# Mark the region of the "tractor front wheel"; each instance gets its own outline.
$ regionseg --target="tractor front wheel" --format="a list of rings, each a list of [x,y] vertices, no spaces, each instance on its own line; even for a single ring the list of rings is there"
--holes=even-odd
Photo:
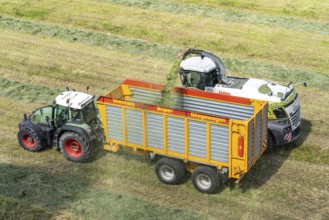
[[[80,135],[74,132],[65,132],[60,138],[59,142],[60,148],[65,158],[66,158],[71,161],[76,162],[85,162],[88,158],[90,154],[90,147],[88,142]]]
[[[23,148],[28,151],[35,152],[41,150],[43,147],[41,137],[39,137],[37,133],[32,128],[26,127],[24,127],[20,129],[18,133],[18,139],[21,146]]]

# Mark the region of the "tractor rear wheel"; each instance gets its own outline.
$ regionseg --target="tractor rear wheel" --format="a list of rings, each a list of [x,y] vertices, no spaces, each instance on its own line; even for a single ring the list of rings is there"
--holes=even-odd
[[[88,142],[80,135],[74,132],[66,132],[60,137],[59,144],[60,148],[63,153],[64,157],[69,160],[75,162],[85,162],[88,158],[90,154],[90,147]]]
[[[155,169],[156,169],[156,173],[159,179],[164,183],[172,185],[181,183],[185,175],[185,171],[183,162],[175,159],[167,158],[161,158],[157,163]]]
[[[40,150],[44,147],[42,144],[42,137],[38,137],[40,136],[31,128],[27,127],[23,127],[19,130],[18,135],[18,139],[21,147],[28,151],[35,152]]]

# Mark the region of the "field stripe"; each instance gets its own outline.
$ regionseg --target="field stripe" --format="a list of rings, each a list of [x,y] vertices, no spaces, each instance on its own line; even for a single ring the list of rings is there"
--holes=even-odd
[[[71,29],[66,28],[58,26],[39,23],[33,23],[28,21],[9,18],[4,17],[0,17],[0,28],[4,29],[13,30],[18,32],[31,34],[36,35],[40,35],[52,37],[61,39],[66,41],[73,42],[81,42],[93,45],[94,46],[98,46],[113,50],[119,50],[131,53],[136,54],[146,55],[152,57],[160,57],[168,59],[172,59],[178,50],[178,49],[172,46],[162,46],[158,44],[153,43],[149,43],[145,41],[134,39],[124,37],[115,35],[102,33],[98,32],[93,32]]]
[[[292,30],[312,32],[324,35],[329,35],[329,22],[321,22],[305,21],[300,19],[288,17],[280,16],[272,16],[267,14],[253,13],[236,10],[203,7],[191,4],[184,4],[158,0],[153,1],[145,0],[141,0],[137,1],[133,0],[100,0],[98,1],[114,4],[145,9],[155,11],[176,13],[197,16],[209,17],[226,21],[230,22],[234,22],[250,24],[263,25],[273,27],[278,27]]]
[[[46,36],[64,40],[70,42],[80,42],[112,50],[119,50],[128,53],[153,57],[157,57],[162,59],[171,60],[175,59],[177,54],[181,49],[177,47],[166,45],[162,45],[154,43],[149,43],[145,41],[97,32],[91,32],[80,30],[70,29],[62,27],[39,23],[34,23],[27,21],[2,17],[0,20],[0,28],[39,36]],[[295,70],[275,65],[258,63],[246,60],[240,60],[228,58],[222,58],[227,68],[240,74],[248,75],[252,77],[266,78],[280,81],[284,78],[286,82],[292,81],[296,82],[301,81],[308,81],[311,86],[327,90],[329,89],[329,74],[316,73],[302,70]]]
[[[28,103],[32,102],[34,103],[49,104],[55,96],[55,95],[59,94],[62,90],[55,89],[44,86],[32,84],[22,83],[18,81],[15,81],[9,80],[0,76],[0,87],[1,91],[0,96],[6,97],[8,98],[12,98],[18,101],[23,101]]]

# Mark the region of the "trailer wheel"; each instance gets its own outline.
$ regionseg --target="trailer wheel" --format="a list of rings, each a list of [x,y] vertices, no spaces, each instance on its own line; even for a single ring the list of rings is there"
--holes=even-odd
[[[183,162],[175,159],[167,158],[161,158],[157,163],[155,169],[156,169],[156,173],[159,179],[164,183],[168,184],[173,185],[181,183],[185,175],[185,171]]]
[[[192,174],[192,181],[194,186],[199,192],[206,193],[210,194],[218,192],[221,188],[222,184],[222,179],[219,172],[215,169],[210,167],[204,166],[198,166]]]
[[[69,160],[75,162],[85,162],[88,158],[90,154],[90,148],[89,144],[83,137],[78,134],[74,132],[66,132],[60,137],[59,144],[60,148],[63,153],[64,157]]]
[[[24,127],[20,129],[18,133],[18,139],[21,147],[28,151],[35,152],[40,150],[43,148],[41,136],[40,138],[37,133],[32,128]]]

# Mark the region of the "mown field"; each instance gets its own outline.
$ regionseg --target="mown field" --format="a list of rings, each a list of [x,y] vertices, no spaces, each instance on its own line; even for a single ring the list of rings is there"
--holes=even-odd
[[[302,0],[274,1],[257,0],[250,2],[239,0],[202,1],[188,0],[153,1],[141,0],[0,0],[0,219],[329,219],[329,116],[328,112],[329,106],[329,4],[327,0],[313,1]],[[299,140],[289,145],[277,147],[274,151],[263,156],[238,185],[227,185],[220,194],[204,195],[197,192],[189,180],[178,186],[170,186],[160,183],[154,172],[154,163],[147,158],[126,153],[114,154],[100,151],[92,163],[78,164],[67,161],[59,152],[49,149],[36,153],[30,153],[20,148],[17,139],[18,124],[25,112],[29,113],[38,106],[52,103],[53,98],[67,86],[82,91],[89,85],[89,92],[97,96],[105,93],[127,78],[136,79],[164,84],[178,52],[186,47],[197,47],[210,50],[222,58],[231,75],[263,78],[283,83],[306,81],[310,84],[308,88],[296,87],[301,99],[302,113],[302,134]]]

